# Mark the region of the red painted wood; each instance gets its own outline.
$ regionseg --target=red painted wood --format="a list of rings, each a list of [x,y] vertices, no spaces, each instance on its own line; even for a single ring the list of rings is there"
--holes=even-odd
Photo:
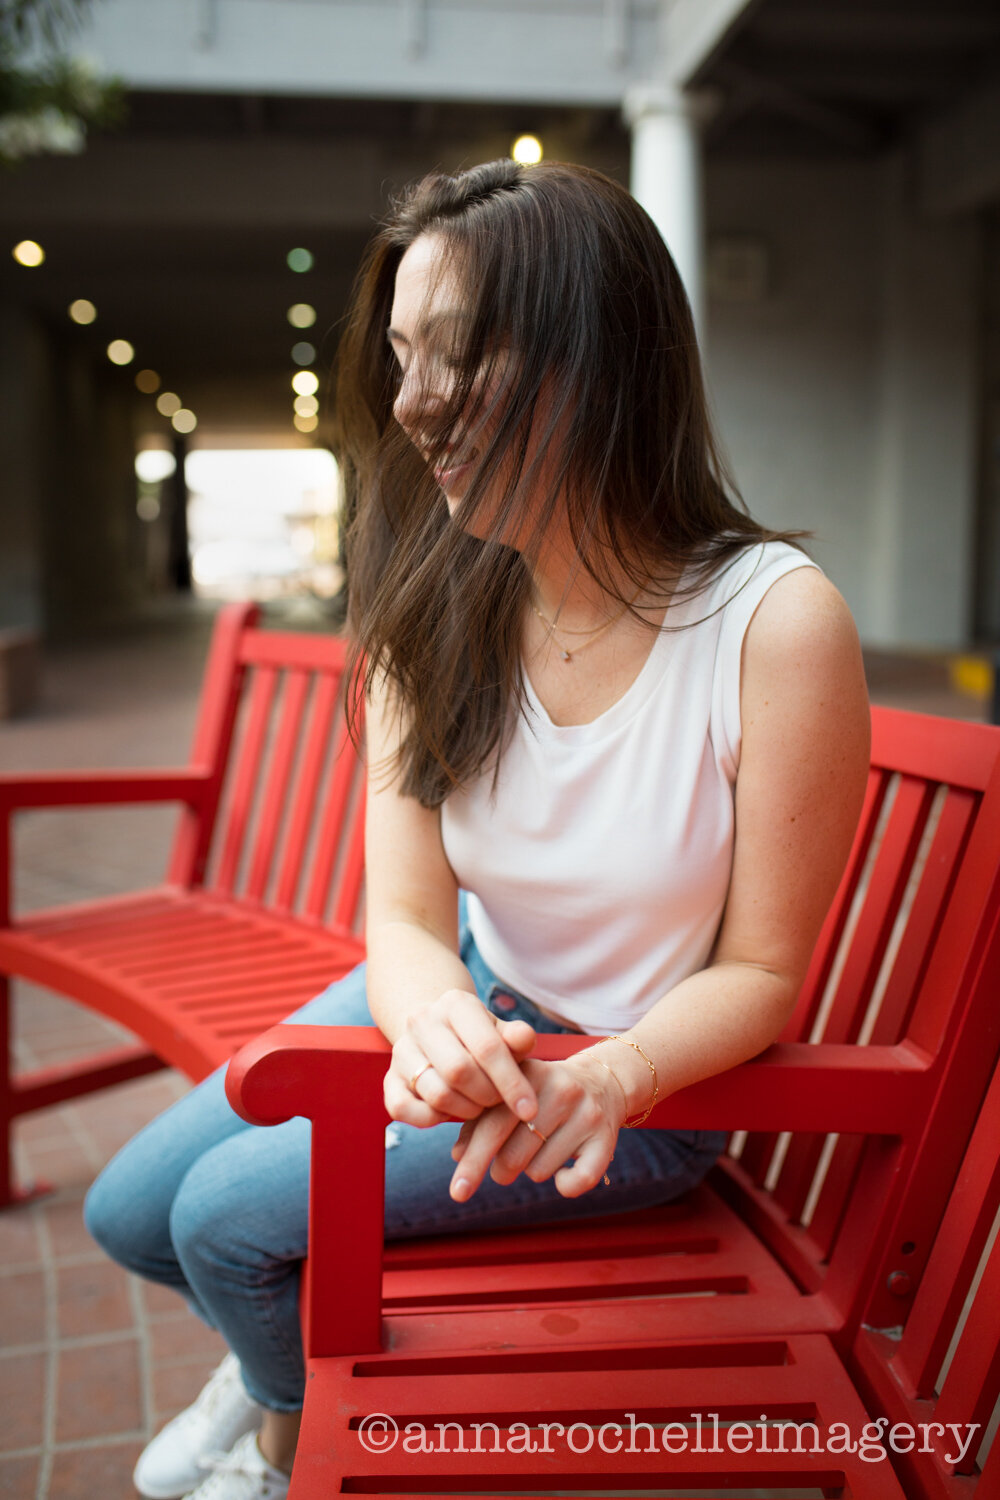
[[[866,1327],[859,1331],[850,1355],[850,1369],[868,1405],[894,1423],[938,1423],[939,1429],[929,1431],[927,1451],[918,1450],[899,1457],[899,1470],[908,1494],[919,1500],[955,1500],[962,1496],[993,1500],[998,1470],[996,1444],[980,1473],[977,1467],[978,1453],[1000,1391],[1000,1243],[993,1243],[974,1297],[975,1276],[990,1242],[1000,1198],[1000,1166],[996,1157],[1000,1125],[1000,1073],[995,1073],[974,1130],[901,1339],[887,1338]],[[978,1424],[971,1444],[964,1444],[969,1424]],[[940,1370],[949,1352],[951,1360],[942,1384]],[[920,1180],[915,1174],[910,1189],[919,1195]]]
[[[824,925],[793,1016],[781,1036],[782,1041],[805,1041],[809,1039],[836,960],[845,939],[846,928],[884,801],[889,781],[888,774],[874,767],[869,775],[862,812],[847,867]],[[778,1142],[776,1134],[755,1132],[745,1142],[740,1158],[743,1171],[762,1188],[767,1178]]]
[[[871,1034],[872,1044],[890,1045],[905,1034],[958,872],[979,798],[963,790],[951,790],[941,811],[941,815],[908,918],[905,940],[900,944]],[[820,1257],[830,1259],[837,1233],[856,1181],[864,1141],[842,1137],[837,1144],[809,1226]]]
[[[421,1491],[472,1494],[484,1488],[517,1493],[637,1491],[695,1486],[708,1495],[737,1485],[763,1487],[774,1494],[794,1485],[848,1486],[852,1496],[898,1498],[903,1494],[887,1463],[867,1464],[855,1454],[831,1456],[825,1446],[837,1442],[831,1423],[846,1419],[860,1433],[866,1415],[827,1342],[820,1337],[662,1348],[624,1343],[595,1307],[580,1318],[577,1331],[553,1335],[545,1326],[553,1317],[540,1308],[523,1334],[505,1321],[484,1319],[451,1335],[484,1353],[435,1353],[426,1319],[389,1320],[387,1336],[405,1338],[405,1354],[356,1360],[332,1359],[313,1362],[292,1493],[296,1500],[343,1491],[402,1494]],[[408,1453],[401,1441],[384,1453],[368,1451],[360,1436],[363,1420],[374,1411],[389,1412],[404,1432],[408,1422],[422,1422],[441,1451]],[[730,1422],[759,1423],[762,1411],[777,1420],[816,1424],[804,1430],[800,1453],[792,1435],[750,1427],[724,1446]],[[533,1429],[544,1454],[508,1451],[516,1422]],[[662,1424],[670,1422],[667,1442],[676,1451],[664,1453]],[[748,1439],[760,1452],[733,1451]],[[574,1427],[567,1443],[560,1428]]]
[[[1000,1197],[1000,1074],[996,1074],[961,1169],[892,1367],[901,1381],[918,1396],[929,1399],[964,1304],[971,1291],[973,1277],[993,1225]],[[970,1341],[979,1344],[994,1315],[985,1307],[986,1321],[980,1328],[966,1331]],[[994,1343],[1000,1343],[1000,1328],[996,1328]],[[1000,1252],[993,1253],[1000,1271]],[[993,1305],[1000,1311],[1000,1296]]]
[[[338,725],[329,782],[318,824],[315,855],[304,905],[304,913],[317,921],[324,921],[330,901],[335,869],[342,851],[340,840],[350,805],[351,794],[358,775],[357,759],[346,724],[342,722]]]
[[[49,1067],[19,1074],[12,1084],[12,1099],[16,1116],[64,1102],[82,1095],[138,1078],[163,1069],[165,1062],[144,1046],[122,1046],[86,1057],[85,1061]]]
[[[265,784],[261,790],[261,805],[257,831],[250,862],[246,891],[248,898],[257,901],[265,901],[286,804],[290,794],[303,718],[311,683],[310,677],[302,671],[294,671],[285,675],[281,705],[276,718],[273,748]]]
[[[238,658],[240,644],[247,630],[258,619],[257,605],[237,603],[223,608],[216,620],[200,704],[191,758],[193,767],[203,768],[207,778],[206,794],[196,816],[181,816],[168,866],[167,881],[185,887],[202,883],[229,757],[243,677]]]
[[[864,906],[852,938],[851,947],[822,1036],[823,1041],[844,1042],[856,1040],[871,999],[873,986],[880,970],[931,805],[935,788],[920,780],[905,777],[898,786],[871,874]],[[799,1136],[788,1146],[774,1194],[792,1221],[798,1221],[813,1185],[825,1138]]]
[[[900,1323],[908,1305],[888,1290],[896,1271],[904,1269],[916,1283],[921,1273],[996,1062],[1000,1039],[1000,1010],[996,1002],[1000,984],[1000,765],[989,778],[939,935],[914,1007],[909,1034],[935,1054],[939,1083],[934,1107],[914,1148],[912,1171],[921,1188],[908,1196],[889,1233],[864,1317],[876,1328]],[[915,1247],[903,1267],[899,1259],[904,1245]]]
[[[329,673],[339,679],[344,672],[347,658],[347,645],[342,637],[319,634],[306,634],[256,629],[249,629],[242,633],[239,645],[239,660],[244,664],[309,672],[316,671]]]
[[[310,719],[306,732],[301,766],[293,791],[286,839],[282,856],[275,896],[275,906],[280,910],[291,910],[295,907],[297,895],[302,879],[310,836],[315,823],[316,803],[330,742],[331,729],[337,703],[339,679],[325,673],[317,679],[310,711]]]
[[[232,795],[227,809],[220,864],[212,886],[228,895],[234,894],[240,882],[241,858],[252,823],[255,797],[265,752],[272,708],[277,688],[278,675],[275,669],[268,667],[258,670],[253,677],[248,708],[248,719],[234,772]]]
[[[0,982],[9,971],[51,986],[133,1028],[161,1057],[198,1078],[229,1056],[234,1047],[272,1024],[356,963],[362,955],[361,941],[290,914],[288,893],[303,879],[297,865],[320,817],[316,805],[347,648],[340,640],[255,630],[256,608],[238,605],[220,611],[209,656],[190,767],[182,770],[27,774],[0,778]],[[166,885],[158,890],[68,906],[9,924],[9,818],[20,809],[170,800],[183,806]],[[62,1072],[13,1079],[8,1053],[6,1009],[0,1004],[0,1153],[0,1204],[17,1196],[8,1174],[11,1119],[58,1096],[69,1098],[159,1065],[143,1048],[114,1060],[99,1056]],[[361,877],[359,845],[353,833],[345,836],[334,892],[338,910],[355,911]],[[198,891],[215,840],[221,888]],[[319,706],[302,735],[297,722],[306,701]],[[240,702],[247,696],[240,745],[235,744]],[[216,827],[227,781],[226,828]],[[292,687],[278,696],[278,673],[287,673]],[[335,843],[339,832],[329,817],[325,829]],[[234,895],[241,881],[250,888],[246,900]],[[242,879],[249,838],[248,879]]]
[[[333,920],[335,926],[348,931],[358,931],[358,914],[364,875],[364,816],[366,793],[365,783],[362,779],[356,787],[354,806],[345,822],[341,862],[337,884]]]

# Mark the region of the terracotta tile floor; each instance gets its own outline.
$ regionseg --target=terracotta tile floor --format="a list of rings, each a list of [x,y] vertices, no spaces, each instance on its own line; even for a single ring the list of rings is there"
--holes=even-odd
[[[9,1500],[110,1500],[131,1495],[130,1471],[146,1437],[194,1396],[223,1349],[173,1294],[127,1276],[105,1260],[83,1230],[79,1207],[95,1172],[138,1127],[180,1094],[186,1085],[178,1075],[166,1072],[75,1103],[36,1114],[20,1123],[16,1162],[22,1183],[45,1179],[51,1194],[0,1215],[0,1497]],[[186,759],[212,611],[196,606],[168,611],[164,617],[117,637],[48,652],[44,698],[34,715],[0,727],[0,766],[7,769],[183,763]],[[16,902],[19,910],[125,889],[161,877],[171,830],[171,811],[130,809],[38,815],[22,819],[16,835]],[[25,1067],[68,1059],[121,1037],[119,1029],[51,994],[20,984],[15,987],[17,1061]],[[954,694],[943,671],[873,658],[873,689],[878,700],[982,718],[986,705]],[[322,622],[307,616],[286,623],[314,627]]]

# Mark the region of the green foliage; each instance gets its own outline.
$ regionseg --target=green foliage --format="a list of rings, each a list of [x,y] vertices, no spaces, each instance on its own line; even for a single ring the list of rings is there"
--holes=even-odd
[[[88,64],[67,55],[66,49],[93,0],[0,0],[0,163],[10,165],[27,156],[48,152],[77,152],[84,148],[88,128],[114,125],[124,114],[124,94],[119,84],[102,81]]]
[[[32,46],[40,46],[51,51],[59,50],[68,36],[75,30],[86,11],[90,8],[91,0],[0,0],[0,52],[12,56]]]

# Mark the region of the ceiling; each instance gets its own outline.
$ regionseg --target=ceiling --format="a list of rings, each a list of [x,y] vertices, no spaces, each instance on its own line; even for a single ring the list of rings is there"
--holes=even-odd
[[[908,138],[980,88],[994,82],[1000,90],[1000,6],[996,0],[754,0],[719,49],[702,66],[691,82],[717,90],[719,107],[708,132],[708,149],[733,154],[780,153],[810,155],[877,152]]]
[[[6,175],[0,229],[8,238],[35,237],[46,247],[46,264],[30,272],[0,257],[0,296],[25,304],[46,322],[58,347],[73,350],[131,388],[132,370],[108,371],[103,352],[109,338],[128,338],[136,347],[136,366],[152,366],[200,417],[199,439],[254,430],[291,436],[291,346],[303,337],[316,344],[318,372],[328,369],[354,269],[390,193],[430,168],[450,169],[506,153],[514,136],[528,129],[544,137],[547,155],[585,161],[628,179],[629,137],[617,109],[178,93],[132,93],[124,125],[96,139],[80,158],[37,158]],[[870,156],[906,139],[1000,74],[1000,5],[986,0],[755,0],[692,81],[715,98],[705,144],[713,158],[776,155],[817,158]],[[289,327],[286,308],[301,300],[317,308],[316,328],[306,333]],[[91,327],[74,327],[65,310],[77,296],[92,299],[100,315]],[[316,263],[306,276],[290,272],[284,257],[295,244],[308,247]],[[169,432],[148,398],[136,397],[140,425]]]

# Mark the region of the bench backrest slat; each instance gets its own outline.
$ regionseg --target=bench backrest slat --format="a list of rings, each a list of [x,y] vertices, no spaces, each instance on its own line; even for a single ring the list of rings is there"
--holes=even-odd
[[[346,822],[353,788],[356,784],[355,769],[347,728],[343,724],[335,741],[334,761],[325,800],[320,810],[317,831],[317,847],[305,902],[306,914],[322,921],[335,871],[347,854],[340,832]]]
[[[323,674],[317,682],[310,707],[310,717],[304,740],[302,758],[292,795],[288,819],[288,830],[282,854],[274,903],[279,909],[290,910],[294,908],[299,890],[312,828],[317,795],[326,761],[338,701],[339,681],[328,674]]]
[[[347,730],[343,693],[347,648],[336,636],[256,629],[256,611],[243,605],[223,610],[216,633],[229,635],[227,735],[218,735],[219,787],[210,844],[206,841],[198,884],[311,923],[358,929],[363,879],[362,776],[361,760]],[[221,671],[205,691],[221,692]]]
[[[923,1437],[894,1458],[907,1494],[918,1500],[956,1500],[962,1496],[993,1500],[1000,1477],[1000,1447],[993,1427],[1000,1394],[1000,1239],[996,1238],[1000,1209],[1000,1073],[993,1076],[935,1238],[928,1262],[901,1335],[889,1337],[861,1328],[847,1361],[864,1394],[870,1411],[898,1429],[915,1428]],[[909,1191],[920,1193],[920,1177],[913,1177]]]
[[[252,679],[245,733],[238,744],[232,782],[232,795],[224,809],[225,818],[221,859],[218,870],[211,884],[227,894],[234,894],[238,889],[242,857],[251,825],[259,781],[278,684],[278,675],[276,669],[268,667],[257,672]]]
[[[953,1192],[894,1361],[903,1381],[921,1398],[931,1398],[984,1250],[992,1230],[1000,1198],[1000,1073],[994,1081]],[[967,1341],[980,1343],[992,1325],[994,1344],[1000,1349],[1000,1293],[993,1299],[993,1312],[983,1304],[979,1308]],[[941,1395],[944,1402],[953,1374],[960,1378],[962,1363],[957,1352]],[[1000,1274],[1000,1252],[993,1252],[992,1285]],[[978,1294],[980,1299],[990,1288],[985,1277]]]
[[[300,669],[286,673],[282,688],[282,701],[266,778],[260,789],[260,812],[248,874],[246,893],[250,899],[261,902],[266,900],[283,816],[293,788],[293,777],[304,713],[311,686],[310,674]]]

